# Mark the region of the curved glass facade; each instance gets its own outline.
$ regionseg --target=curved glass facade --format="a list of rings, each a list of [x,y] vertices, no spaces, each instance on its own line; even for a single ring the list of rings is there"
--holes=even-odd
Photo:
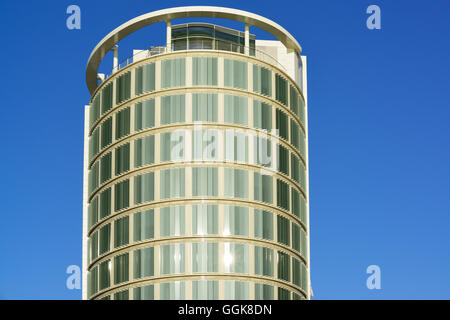
[[[298,84],[278,68],[239,53],[188,50],[159,55],[136,62],[117,72],[100,85],[92,98],[88,113],[87,254],[88,299],[309,299],[309,265],[306,116],[305,102]],[[219,27],[185,25],[172,30],[172,38],[177,41],[185,40],[189,49],[191,37],[224,37]]]

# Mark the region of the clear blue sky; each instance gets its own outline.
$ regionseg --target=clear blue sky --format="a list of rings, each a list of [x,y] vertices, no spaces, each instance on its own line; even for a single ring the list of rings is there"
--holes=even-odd
[[[65,289],[67,265],[81,265],[83,130],[83,108],[90,98],[85,82],[85,68],[90,52],[98,41],[120,24],[140,14],[163,8],[185,5],[221,5],[250,11],[267,17],[279,23],[298,40],[308,58],[312,286],[317,299],[397,299],[450,298],[450,174],[449,170],[450,112],[449,94],[450,84],[450,1],[327,1],[321,0],[263,1],[74,1],[1,1],[0,6],[0,23],[3,29],[0,56],[2,76],[0,80],[1,95],[2,143],[0,162],[2,168],[0,242],[0,299],[81,299],[81,291]],[[131,36],[120,44],[120,59],[127,58],[133,46],[143,48],[164,43],[163,24]],[[81,30],[67,30],[66,25],[66,7],[71,4],[79,5],[82,13]],[[381,31],[366,29],[366,7],[375,3],[381,7]],[[365,285],[367,265],[381,266],[381,290],[368,290]],[[110,72],[112,59],[109,54],[102,66],[104,72]]]

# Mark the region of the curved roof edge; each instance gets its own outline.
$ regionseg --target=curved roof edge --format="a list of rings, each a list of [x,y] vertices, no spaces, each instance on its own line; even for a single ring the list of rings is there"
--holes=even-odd
[[[92,52],[89,58],[86,70],[86,80],[89,91],[92,95],[97,86],[97,74],[98,68],[103,58],[110,49],[121,40],[130,34],[142,28],[152,24],[164,21],[181,18],[202,17],[221,18],[233,20],[256,26],[270,33],[274,36],[288,48],[300,53],[302,49],[293,36],[282,27],[276,23],[262,16],[241,10],[229,8],[210,6],[188,6],[184,7],[177,7],[155,11],[141,15],[124,23],[112,31],[99,42]]]

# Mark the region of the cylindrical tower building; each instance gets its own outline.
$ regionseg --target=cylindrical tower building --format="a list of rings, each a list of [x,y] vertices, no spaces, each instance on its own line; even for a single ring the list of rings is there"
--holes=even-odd
[[[85,138],[83,228],[83,299],[310,299],[308,169],[308,143],[306,89],[306,61],[296,40],[278,24],[258,15],[236,9],[202,6],[173,8],[148,13],[128,21],[107,35],[94,49],[88,61],[86,80],[92,97],[85,111]],[[145,50],[134,50],[132,56],[121,64],[117,63],[118,42],[136,30],[157,22],[167,22],[166,45]],[[176,24],[176,19],[186,17],[210,17],[232,19],[243,23],[242,31],[205,23]],[[114,50],[114,64],[110,76],[98,75],[98,67],[106,53]],[[274,35],[279,41],[258,40],[250,31],[251,26],[258,27]]]

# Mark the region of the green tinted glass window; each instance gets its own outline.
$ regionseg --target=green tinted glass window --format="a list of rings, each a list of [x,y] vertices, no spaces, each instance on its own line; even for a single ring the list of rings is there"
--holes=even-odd
[[[126,73],[118,77],[116,81],[116,104],[118,104],[130,98],[131,88],[131,72],[126,72]]]
[[[113,82],[111,82],[105,86],[102,90],[102,96],[101,113],[103,114],[108,111],[112,108],[113,98]]]
[[[218,196],[218,168],[208,167],[200,168],[195,166],[192,170],[192,196]]]
[[[128,107],[116,113],[116,130],[115,135],[116,135],[115,139],[119,139],[127,135],[129,135],[130,131],[130,107]]]
[[[121,146],[120,146],[115,149],[115,175],[119,175],[130,170],[130,145],[131,144],[127,143]]]
[[[217,73],[218,65],[218,59],[214,57],[192,57],[192,79],[193,85],[210,85],[217,86],[218,71]]]
[[[144,211],[135,213],[133,217],[133,228],[134,240],[135,242],[150,239],[154,237],[154,209]]]
[[[101,123],[101,147],[102,149],[112,143],[112,117],[110,117]]]
[[[242,89],[247,89],[248,85],[247,84],[247,62],[240,61],[227,59],[224,59],[224,84],[226,87],[230,87]]]
[[[226,205],[224,208],[224,231],[223,231],[225,235],[233,235],[248,236],[249,232],[249,211],[247,207],[235,206],[230,206]]]
[[[126,245],[129,243],[129,218],[130,217],[126,216],[125,217],[115,220],[114,225],[114,247],[116,248],[121,246]]]
[[[288,246],[290,245],[290,223],[288,219],[282,216],[278,215],[277,218],[277,239],[278,243],[280,243],[284,244]]]
[[[160,199],[173,198],[184,197],[185,193],[185,168],[177,168],[173,169],[162,170],[160,173]]]
[[[176,243],[174,244],[160,245],[160,255],[159,259],[160,265],[160,275],[171,274],[177,274],[185,272],[185,243]]]
[[[153,201],[154,199],[154,172],[150,172],[145,174],[139,175],[134,177],[134,204],[138,204]]]
[[[239,169],[225,168],[225,196],[227,197],[248,198],[248,171]]]
[[[289,185],[285,182],[281,180],[277,179],[277,206],[284,209],[289,211],[289,206],[290,208],[289,201]]]
[[[253,112],[254,126],[257,128],[263,129],[269,131],[272,129],[272,109],[271,105],[257,100],[254,100],[253,107]]]
[[[146,286],[138,287],[133,289],[133,299],[136,300],[154,300],[154,285],[148,285]]]
[[[177,236],[181,236],[185,234],[185,206],[172,206],[170,207],[164,207],[160,209],[160,236],[162,237]]]
[[[210,272],[218,272],[218,243],[202,242],[198,243],[192,243],[192,272],[203,272],[201,273]]]
[[[257,65],[253,65],[253,91],[267,96],[271,96],[272,94],[272,72],[268,69]]]
[[[161,97],[161,125],[171,124],[172,123],[185,122],[185,94],[175,95]]]
[[[236,96],[230,95],[224,95],[224,121],[228,123],[233,123],[239,125],[247,125],[248,121],[248,101],[247,97]]]
[[[110,215],[111,213],[111,188],[107,188],[100,193],[100,219],[102,219]]]
[[[113,153],[109,152],[102,157],[100,161],[100,183],[102,184],[107,181],[111,178],[112,164],[112,154]]]
[[[273,277],[274,273],[274,253],[273,249],[267,248],[265,247],[255,246],[254,250],[255,264],[255,274],[266,276]]]
[[[266,175],[255,172],[254,175],[254,199],[258,201],[260,201],[271,204],[273,203],[273,180],[272,176],[268,175]]]
[[[134,251],[133,256],[133,275],[134,279],[149,277],[154,275],[154,250],[153,246],[148,248],[145,248]]]
[[[100,115],[100,94],[97,94],[89,108],[89,128],[92,128],[93,124],[99,119]]]
[[[176,87],[185,85],[186,73],[186,67],[185,58],[174,59],[166,60],[162,61],[161,66],[161,87],[164,88]]]
[[[278,166],[278,170],[283,173],[287,175],[289,175],[289,153],[288,149],[283,146],[284,145],[279,144],[278,147],[278,159],[279,161]]]
[[[110,273],[111,265],[111,260],[107,260],[100,263],[99,268],[99,290],[107,289],[110,285],[110,281],[111,277]]]
[[[217,122],[218,118],[218,94],[194,93],[192,95],[192,113],[193,111],[192,117],[193,121],[213,122]]]
[[[114,283],[116,284],[128,281],[129,279],[129,255],[130,254],[127,253],[114,257]]]
[[[278,251],[278,279],[284,280],[286,281],[290,281],[290,256],[284,252]]]
[[[115,197],[114,201],[115,205],[115,211],[118,211],[126,208],[129,207],[129,181],[128,179],[118,183],[114,186],[115,191],[114,195]]]
[[[110,251],[111,231],[111,225],[107,224],[100,229],[99,234],[99,254],[101,255]]]
[[[154,127],[155,121],[155,99],[149,99],[135,104],[135,131],[138,131]]]
[[[136,139],[134,143],[134,167],[137,168],[143,166],[149,165],[154,163],[154,151],[155,139],[153,135],[152,135],[137,139]]]
[[[198,204],[200,205],[192,205],[192,234],[199,235],[218,234],[218,206],[216,205]]]
[[[298,224],[294,223],[292,223],[292,248],[297,251],[300,252],[300,244],[301,238],[300,231],[300,227]]]
[[[139,95],[143,93],[155,91],[155,63],[151,63],[135,68],[135,95]]]
[[[276,101],[277,100],[282,103],[282,104],[287,105],[287,80],[278,74],[276,74],[275,77]]]
[[[288,141],[288,135],[289,131],[288,125],[289,123],[287,114],[279,109],[277,109],[276,112],[276,128],[278,131],[278,135],[282,138]]]
[[[254,233],[256,238],[261,238],[269,240],[273,240],[273,214],[269,211],[262,210],[258,209],[254,209]]]

